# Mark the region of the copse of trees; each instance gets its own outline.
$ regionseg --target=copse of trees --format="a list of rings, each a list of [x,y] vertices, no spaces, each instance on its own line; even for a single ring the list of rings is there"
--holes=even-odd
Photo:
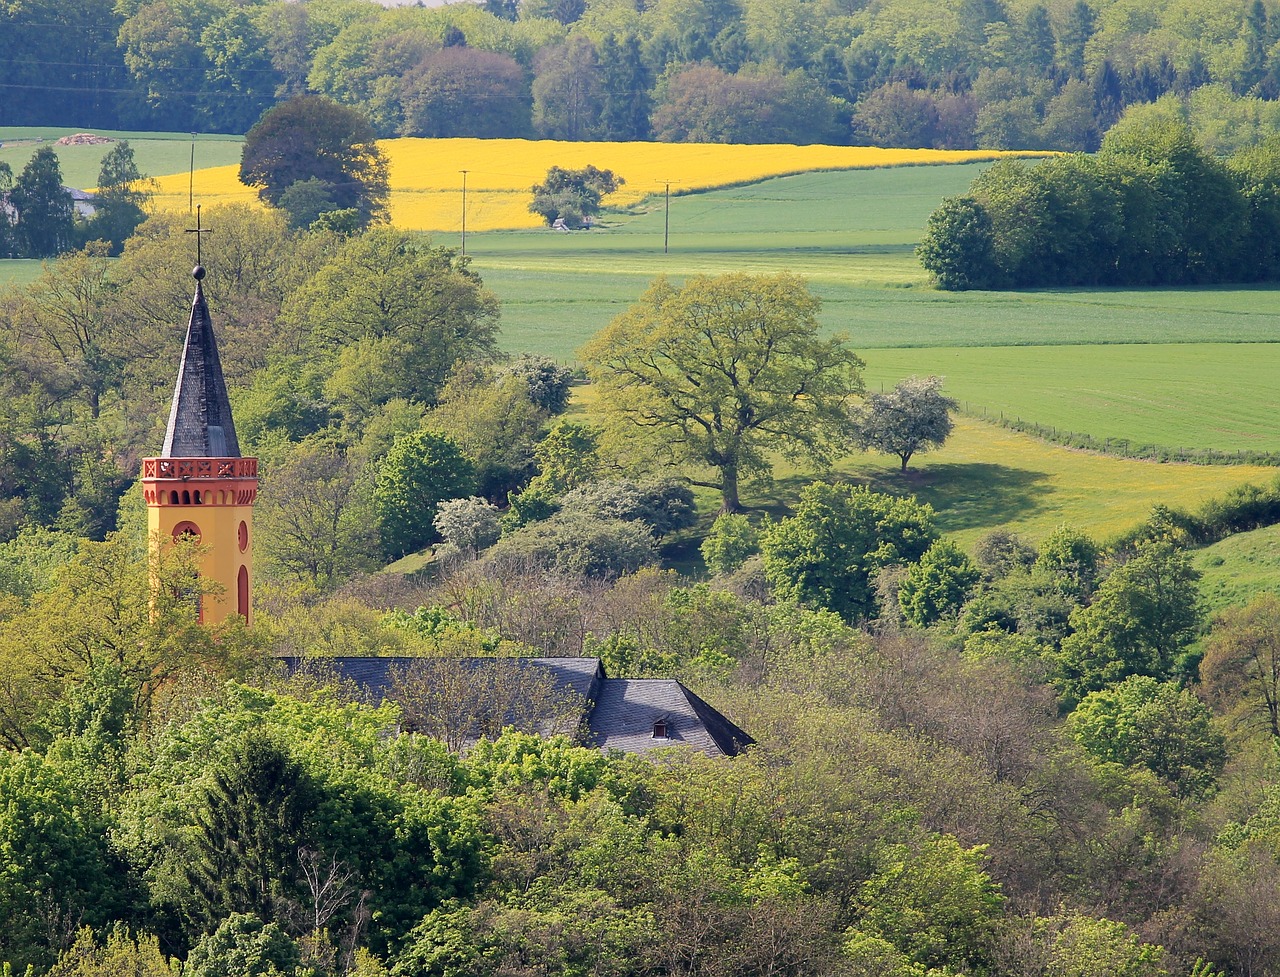
[[[1072,285],[1142,285],[1269,281],[1280,277],[1280,255],[1273,233],[1280,223],[1276,189],[1280,184],[1280,144],[1273,139],[1222,162],[1202,151],[1184,122],[1155,117],[1110,133],[1097,156],[1072,155],[1038,162],[1002,161],[984,172],[963,196],[945,201],[931,217],[917,252],[941,288],[956,290]]]

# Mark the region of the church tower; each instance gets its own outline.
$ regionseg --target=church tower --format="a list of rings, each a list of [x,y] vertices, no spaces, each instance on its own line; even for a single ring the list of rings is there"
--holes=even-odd
[[[192,309],[161,457],[143,459],[143,489],[148,508],[148,530],[153,541],[192,535],[207,549],[199,569],[204,579],[218,585],[221,593],[206,595],[199,612],[202,623],[217,623],[236,613],[251,623],[253,529],[252,510],[257,491],[257,459],[241,457],[208,307],[201,287],[205,269],[197,264],[192,273],[196,281]]]

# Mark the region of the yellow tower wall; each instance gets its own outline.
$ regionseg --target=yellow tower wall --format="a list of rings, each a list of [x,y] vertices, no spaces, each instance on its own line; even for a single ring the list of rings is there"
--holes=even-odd
[[[143,489],[148,507],[149,539],[161,542],[178,538],[186,532],[196,536],[205,550],[200,570],[203,580],[218,591],[203,598],[200,618],[205,623],[218,623],[237,613],[252,624],[253,560],[254,531],[252,515],[257,488],[256,458],[217,459],[143,459]]]

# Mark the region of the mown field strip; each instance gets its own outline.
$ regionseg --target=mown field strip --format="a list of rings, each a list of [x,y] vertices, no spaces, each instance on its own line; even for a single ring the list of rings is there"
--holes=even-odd
[[[953,348],[865,351],[867,384],[873,389],[887,387],[908,374],[946,376],[946,389],[971,412],[999,413],[1075,432],[1173,448],[1209,448],[1225,451],[1280,451],[1280,398],[1275,377],[1280,376],[1280,344],[1201,344]]]

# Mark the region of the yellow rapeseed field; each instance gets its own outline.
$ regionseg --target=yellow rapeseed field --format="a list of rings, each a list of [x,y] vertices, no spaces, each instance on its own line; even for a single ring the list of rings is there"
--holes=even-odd
[[[549,167],[579,168],[590,164],[613,171],[627,183],[605,203],[624,207],[664,191],[668,181],[672,193],[690,192],[807,171],[963,162],[997,158],[1001,153],[821,146],[531,141],[527,140],[435,139],[403,138],[379,142],[390,161],[390,215],[395,226],[412,230],[458,231],[461,222],[463,174],[466,170],[466,216],[468,230],[535,228],[541,221],[527,210],[532,185],[542,180]],[[236,165],[197,170],[193,179],[197,203],[255,202],[256,193],[238,182]],[[155,203],[160,209],[187,210],[189,183],[188,173],[160,177]]]

